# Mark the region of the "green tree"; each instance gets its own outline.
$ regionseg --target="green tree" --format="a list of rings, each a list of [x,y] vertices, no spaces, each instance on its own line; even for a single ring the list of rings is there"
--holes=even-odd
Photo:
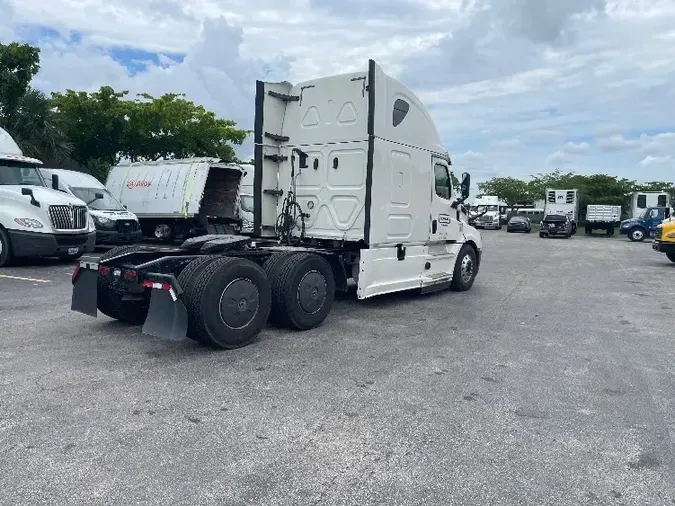
[[[39,49],[30,45],[13,42],[7,45],[0,44],[0,117],[6,119],[14,113],[22,98],[28,90],[30,82],[39,69]]]
[[[534,200],[531,193],[531,189],[527,182],[513,177],[493,177],[492,179],[478,183],[478,188],[483,195],[496,195],[510,207],[514,210],[521,206],[531,204]]]
[[[57,124],[55,115],[51,108],[50,101],[41,91],[29,88],[27,92],[20,98],[13,113],[3,121],[3,127],[7,129],[20,147],[25,155],[45,160],[63,161],[68,159],[72,149],[72,145]]]

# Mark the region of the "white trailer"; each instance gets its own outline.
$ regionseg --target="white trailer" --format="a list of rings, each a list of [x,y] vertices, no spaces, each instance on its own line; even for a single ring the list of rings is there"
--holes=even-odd
[[[614,235],[616,227],[620,225],[622,211],[621,206],[603,205],[588,205],[586,211],[585,232],[588,236],[595,230],[605,230],[608,236]]]
[[[234,348],[250,344],[269,320],[298,330],[319,326],[330,313],[336,290],[345,291],[353,280],[359,300],[402,290],[438,291],[450,288],[459,292],[471,289],[480,265],[482,242],[480,232],[468,225],[463,203],[469,195],[470,175],[462,175],[461,192],[451,186],[450,157],[442,148],[439,133],[423,103],[400,82],[387,75],[371,60],[367,71],[320,78],[299,84],[256,82],[255,119],[254,236],[207,236],[188,239],[177,249],[130,247],[111,250],[96,263],[81,263],[74,274],[72,309],[95,317],[98,310],[121,321],[142,324],[144,333],[174,339],[189,337],[210,346]],[[119,296],[133,292],[135,301]]]
[[[663,191],[637,191],[632,194],[631,199],[631,214],[630,218],[640,218],[647,208],[660,207],[671,208],[671,202],[670,193]]]
[[[244,171],[240,165],[224,163],[215,158],[204,157],[197,158],[128,163],[119,164],[111,169],[105,185],[119,201],[138,217],[144,235],[170,241],[179,236],[186,238],[207,233],[216,234],[233,233],[241,228],[239,213],[239,184]]]
[[[132,244],[141,240],[142,234],[138,218],[121,204],[98,179],[89,174],[71,170],[47,168],[41,168],[40,171],[46,180],[50,180],[53,175],[58,175],[59,190],[67,193],[82,200],[87,206],[90,214],[93,218],[96,226],[96,244],[114,245],[121,244]]]
[[[51,177],[50,188],[39,169],[42,164],[40,160],[24,156],[18,145],[4,129],[0,128],[0,267],[11,265],[17,257],[57,257],[65,259],[74,259],[94,250],[96,234],[94,223],[84,202],[74,196],[58,191],[59,183],[58,176]]]
[[[544,218],[548,215],[567,215],[572,223],[572,234],[576,234],[579,221],[579,193],[577,189],[547,189],[544,212]]]

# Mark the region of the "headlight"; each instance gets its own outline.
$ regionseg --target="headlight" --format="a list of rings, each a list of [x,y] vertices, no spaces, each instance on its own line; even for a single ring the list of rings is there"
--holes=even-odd
[[[94,218],[96,221],[98,223],[102,225],[108,225],[114,221],[106,217],[98,216],[94,216]]]
[[[40,229],[44,227],[42,223],[36,219],[28,218],[15,218],[14,221],[19,225],[23,227],[28,228]]]

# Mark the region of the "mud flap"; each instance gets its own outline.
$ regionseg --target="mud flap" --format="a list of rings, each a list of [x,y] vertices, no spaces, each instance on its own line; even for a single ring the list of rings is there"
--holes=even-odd
[[[93,317],[97,317],[97,284],[99,275],[98,271],[86,268],[81,268],[73,284],[73,290],[71,304],[71,310],[85,314]]]
[[[180,299],[174,297],[170,291],[153,289],[151,295],[150,303],[147,317],[142,328],[143,333],[151,336],[177,341],[181,341],[186,339],[188,323],[188,317],[186,308]]]

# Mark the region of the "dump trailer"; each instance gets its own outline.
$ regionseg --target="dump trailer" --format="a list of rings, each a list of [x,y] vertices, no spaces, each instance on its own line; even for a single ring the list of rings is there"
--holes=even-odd
[[[588,236],[595,230],[605,230],[610,237],[614,235],[615,231],[619,226],[621,221],[621,206],[603,205],[587,205],[585,225],[585,232]]]
[[[207,234],[225,234],[241,231],[241,219],[239,215],[239,185],[245,170],[240,165],[225,163],[216,158],[208,157],[121,163],[111,169],[107,177],[106,186],[118,201],[138,217],[143,235],[171,242],[177,237],[187,238]]]
[[[123,322],[143,325],[143,333],[175,340],[190,338],[215,348],[238,348],[252,342],[268,320],[280,325],[300,330],[319,327],[331,310],[336,290],[345,291],[354,284],[358,300],[405,290],[418,290],[424,293],[449,289],[461,292],[472,288],[481,263],[482,235],[467,223],[465,201],[469,194],[470,174],[462,174],[460,191],[451,185],[451,159],[442,147],[439,133],[423,103],[404,84],[386,75],[372,59],[366,71],[325,77],[298,84],[256,82],[254,138],[254,222],[252,235],[209,235],[187,239],[180,247],[167,248],[132,246],[107,251],[97,262],[80,262],[73,273],[72,309],[96,317],[97,311]]]

